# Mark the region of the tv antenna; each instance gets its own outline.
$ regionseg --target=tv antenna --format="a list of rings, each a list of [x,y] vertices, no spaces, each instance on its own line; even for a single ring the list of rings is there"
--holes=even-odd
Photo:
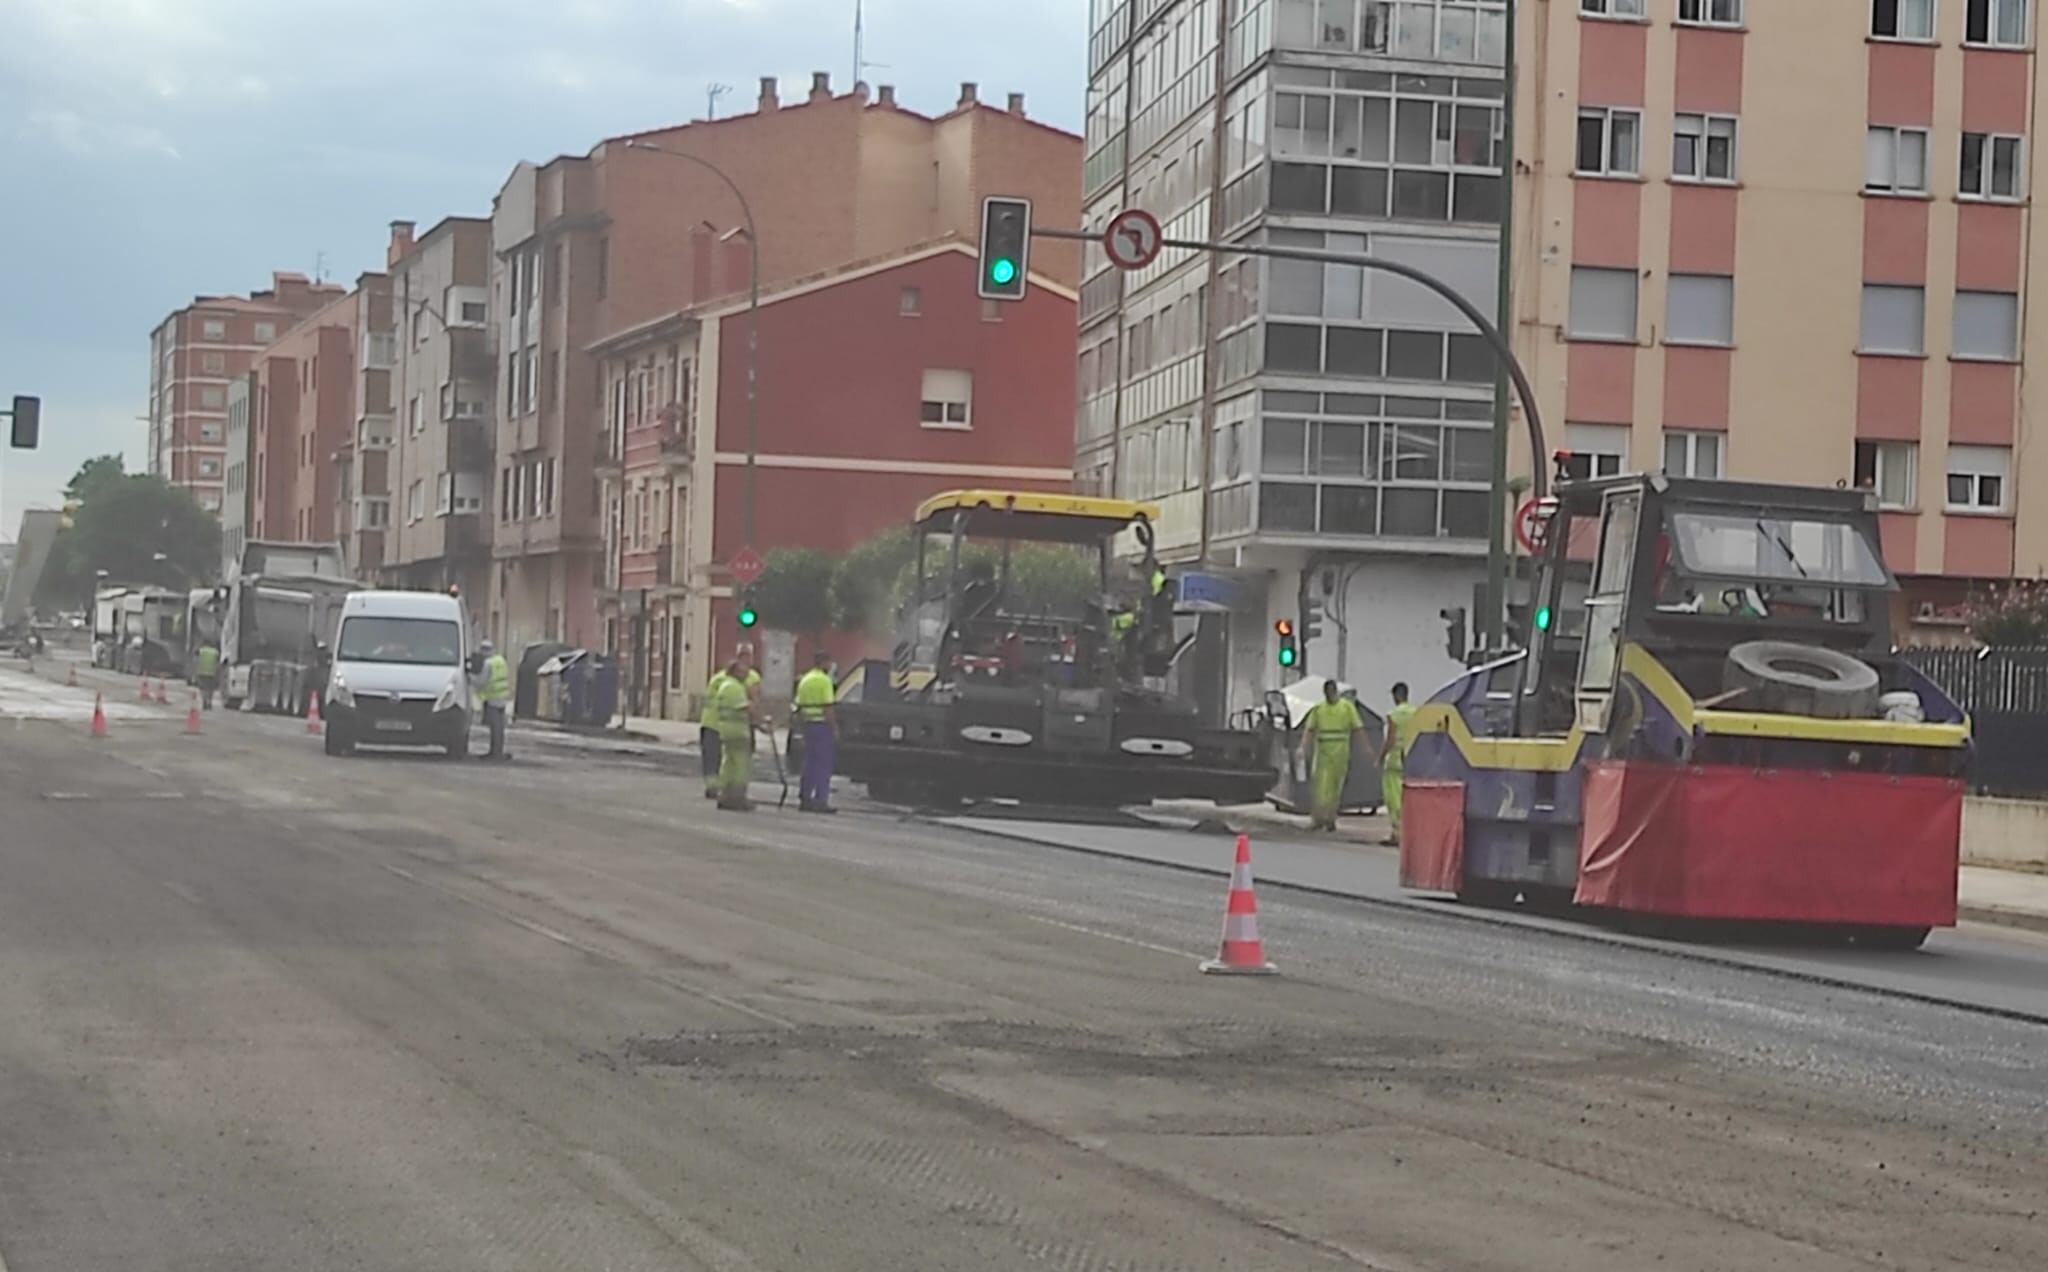
[[[887,69],[887,64],[877,63],[864,60],[864,0],[855,0],[855,9],[853,31],[853,82],[857,85],[863,82],[866,69]]]
[[[716,119],[719,100],[733,89],[731,85],[720,83],[712,83],[707,88],[707,119]]]

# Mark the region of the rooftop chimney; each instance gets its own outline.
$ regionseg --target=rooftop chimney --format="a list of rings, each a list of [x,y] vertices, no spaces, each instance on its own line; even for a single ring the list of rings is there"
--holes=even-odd
[[[876,102],[878,106],[894,108],[896,104],[895,86],[885,84],[878,87]]]
[[[978,85],[974,82],[962,82],[961,87],[961,92],[956,108],[964,108],[978,104]]]
[[[415,244],[415,223],[408,220],[395,220],[390,223],[390,238],[387,250],[387,268],[393,267],[405,256],[411,252]]]
[[[832,96],[829,72],[813,72],[811,87],[807,101],[814,103],[829,100]]]
[[[758,102],[758,110],[762,113],[774,112],[779,106],[776,77],[765,76],[761,78]]]
[[[851,94],[860,102],[865,104],[870,98],[871,93],[870,86],[864,81],[855,81]]]
[[[1008,93],[1007,104],[1007,112],[1019,117],[1025,116],[1025,94],[1017,92]]]

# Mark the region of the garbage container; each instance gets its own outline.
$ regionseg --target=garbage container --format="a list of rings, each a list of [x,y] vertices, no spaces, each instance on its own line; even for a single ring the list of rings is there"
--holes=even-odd
[[[601,656],[596,659],[591,675],[588,701],[589,723],[601,726],[608,725],[618,712],[620,691],[620,670],[616,660]]]
[[[534,718],[559,723],[565,719],[564,672],[579,651],[565,650],[542,662],[535,672],[535,689]]]
[[[582,726],[588,723],[588,707],[591,672],[590,658],[582,651],[577,651],[564,666],[562,673],[562,720],[570,725]]]
[[[569,647],[559,642],[540,642],[526,647],[520,656],[514,684],[514,714],[518,719],[538,718],[538,675],[540,667]]]

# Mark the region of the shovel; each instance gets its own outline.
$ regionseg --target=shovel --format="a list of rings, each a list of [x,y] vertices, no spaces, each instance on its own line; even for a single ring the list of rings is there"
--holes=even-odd
[[[764,730],[769,740],[769,749],[774,762],[776,775],[780,786],[780,793],[777,806],[778,810],[785,808],[789,791],[789,784],[780,750],[775,745],[774,733],[772,728]]]

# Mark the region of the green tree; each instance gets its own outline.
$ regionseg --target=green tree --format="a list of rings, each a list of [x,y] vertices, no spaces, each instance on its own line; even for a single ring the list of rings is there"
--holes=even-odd
[[[830,590],[838,560],[830,553],[816,548],[777,548],[765,553],[763,572],[750,591],[762,623],[769,627],[801,634],[815,634],[834,626]]]
[[[844,631],[883,635],[893,629],[898,603],[908,590],[907,573],[914,568],[916,545],[913,535],[906,528],[887,531],[856,545],[838,560],[830,585],[833,626]]]
[[[218,519],[200,507],[189,491],[173,487],[157,476],[106,474],[103,468],[86,485],[87,492],[70,528],[60,532],[38,592],[39,604],[69,607],[81,603],[102,569],[112,582],[186,588],[208,582],[217,576],[221,534]],[[89,461],[79,474],[84,479],[97,461]]]
[[[1973,596],[1968,611],[1973,636],[1984,645],[1996,648],[2037,648],[2048,646],[2048,584],[2019,580],[2009,585]]]
[[[65,489],[67,500],[89,502],[98,491],[126,477],[124,459],[120,454],[103,454],[86,460],[70,480]]]

